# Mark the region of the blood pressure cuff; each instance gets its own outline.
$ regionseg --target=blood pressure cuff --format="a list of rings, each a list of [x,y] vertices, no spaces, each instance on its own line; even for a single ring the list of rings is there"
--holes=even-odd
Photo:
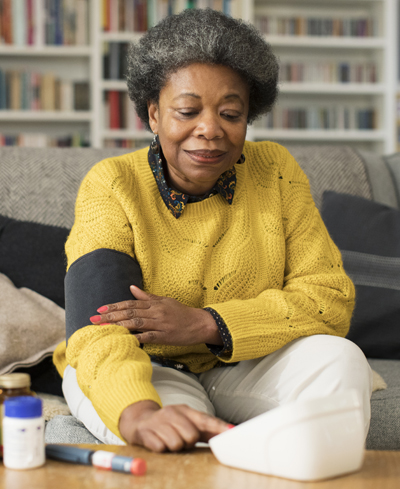
[[[127,254],[112,249],[98,249],[81,257],[71,265],[65,278],[66,340],[76,331],[90,324],[90,317],[97,314],[97,309],[101,306],[126,300],[134,300],[129,287],[134,284],[142,289],[142,274],[138,262]]]

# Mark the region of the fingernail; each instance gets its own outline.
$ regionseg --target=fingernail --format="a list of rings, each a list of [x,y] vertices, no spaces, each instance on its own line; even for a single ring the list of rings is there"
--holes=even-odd
[[[101,320],[101,316],[99,315],[94,316],[90,317],[90,321],[93,322],[99,322]]]
[[[228,429],[231,429],[235,427],[236,426],[232,424],[228,424],[227,428],[228,426]]]
[[[102,313],[106,312],[108,310],[108,306],[103,306],[99,308],[98,307],[97,312]]]

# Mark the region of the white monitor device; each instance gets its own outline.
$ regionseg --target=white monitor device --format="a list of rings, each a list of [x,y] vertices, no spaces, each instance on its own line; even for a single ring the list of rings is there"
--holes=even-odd
[[[354,389],[324,397],[305,401],[297,401],[274,409],[239,425],[232,429],[214,437],[209,442],[210,448],[220,463],[237,468],[300,481],[320,480],[345,474],[359,470],[363,462],[365,437],[362,405],[357,392]]]

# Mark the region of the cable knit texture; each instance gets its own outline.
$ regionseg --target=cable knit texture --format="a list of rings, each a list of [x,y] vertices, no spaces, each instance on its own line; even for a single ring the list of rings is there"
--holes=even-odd
[[[146,149],[100,162],[91,169],[81,185],[76,203],[76,220],[66,245],[68,266],[85,254],[100,248],[114,249],[134,257],[141,267],[145,290],[158,295],[172,297],[191,307],[211,307],[223,318],[232,336],[233,348],[229,354],[216,358],[204,344],[191,347],[147,345],[141,350],[135,337],[122,327],[114,325],[85,327],[71,336],[66,353],[67,362],[77,370],[78,383],[108,428],[119,436],[118,421],[124,407],[147,398],[162,404],[151,382],[151,365],[147,353],[183,363],[196,373],[211,369],[218,361],[233,362],[264,356],[275,351],[294,339],[315,334],[347,335],[354,303],[354,286],[344,272],[340,253],[330,238],[312,199],[307,178],[292,156],[282,146],[269,142],[245,143],[246,164],[235,167],[238,179],[232,206],[219,194],[197,203],[188,204],[178,221],[174,218],[164,204],[148,162]],[[62,353],[58,352],[56,363],[61,363]]]

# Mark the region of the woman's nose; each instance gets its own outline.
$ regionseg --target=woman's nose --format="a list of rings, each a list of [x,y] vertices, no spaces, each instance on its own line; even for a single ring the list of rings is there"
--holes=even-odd
[[[203,137],[209,140],[222,137],[224,133],[222,128],[220,122],[218,114],[208,113],[204,113],[206,114],[201,115],[195,130],[195,135],[198,137]]]

